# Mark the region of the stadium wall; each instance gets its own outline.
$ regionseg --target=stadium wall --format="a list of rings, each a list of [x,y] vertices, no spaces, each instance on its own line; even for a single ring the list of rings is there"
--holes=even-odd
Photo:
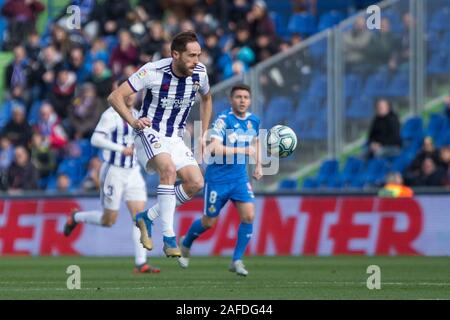
[[[392,199],[373,196],[258,196],[256,200],[256,218],[253,237],[247,254],[256,255],[421,255],[429,256],[450,255],[450,194],[436,195],[422,195],[409,199]],[[63,236],[62,230],[67,215],[74,207],[88,210],[101,209],[98,199],[90,197],[60,198],[50,198],[0,199],[0,255],[45,255],[132,256],[133,252],[131,239],[132,225],[127,209],[123,205],[117,222],[112,228],[102,228],[90,225],[80,225],[68,239]],[[192,250],[193,255],[232,255],[239,220],[235,207],[229,203],[222,212],[218,225],[198,239]],[[202,215],[203,199],[197,198],[178,208],[176,215],[176,234],[185,234],[192,221]],[[160,237],[155,237],[155,248],[149,255],[158,256],[162,254],[162,245]],[[156,223],[154,234],[160,235],[160,226]],[[155,203],[155,198],[150,198],[150,203]]]

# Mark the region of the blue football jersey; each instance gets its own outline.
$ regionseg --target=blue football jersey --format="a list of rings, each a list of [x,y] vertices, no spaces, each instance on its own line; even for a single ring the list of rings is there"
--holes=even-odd
[[[248,147],[254,139],[258,136],[260,121],[258,117],[248,112],[245,117],[241,118],[235,115],[230,109],[219,114],[213,125],[211,137],[221,140],[224,146],[231,147]],[[241,154],[226,156],[213,156],[208,160],[208,164],[205,175],[205,181],[211,183],[220,183],[243,182],[248,181],[248,176],[246,168],[248,161],[248,156]]]

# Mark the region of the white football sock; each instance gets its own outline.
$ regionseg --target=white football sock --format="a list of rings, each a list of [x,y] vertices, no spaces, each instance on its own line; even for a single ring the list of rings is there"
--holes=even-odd
[[[192,198],[187,195],[181,183],[180,185],[175,186],[176,206],[177,207],[192,199]],[[147,211],[148,218],[153,221],[154,220],[160,215],[159,206],[157,202],[156,204]]]
[[[146,250],[140,242],[140,229],[133,225],[132,228],[133,228],[133,232],[132,234],[134,247],[135,257],[135,266],[139,266],[147,262],[147,255]]]
[[[103,212],[94,210],[95,211],[82,211],[75,213],[74,218],[75,222],[80,222],[97,225],[101,225],[101,221],[103,214]]]
[[[162,232],[163,236],[170,237],[174,237],[175,235],[173,228],[174,221],[174,217],[176,202],[174,187],[173,185],[164,185],[160,184],[157,189],[157,200],[161,215],[161,220]]]

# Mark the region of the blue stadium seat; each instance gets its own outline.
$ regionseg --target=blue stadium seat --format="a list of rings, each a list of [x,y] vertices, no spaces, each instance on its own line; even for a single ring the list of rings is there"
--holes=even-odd
[[[347,12],[353,4],[353,0],[331,0],[333,1],[327,0],[317,0],[317,11],[319,15],[323,13],[328,12],[332,10],[338,10],[342,12]]]
[[[71,180],[72,184],[72,185],[76,186],[81,182],[84,177],[86,173],[86,170],[84,165],[80,159],[64,159],[59,165],[57,170],[57,174],[64,174],[68,175]]]
[[[407,97],[409,94],[409,73],[406,71],[399,71],[392,79],[392,80],[389,85],[386,96],[395,97]]]
[[[230,108],[230,104],[227,97],[221,97],[223,98],[214,99],[214,107],[213,109],[216,116],[220,113]]]
[[[427,73],[430,75],[438,75],[450,73],[450,68],[449,66],[450,62],[449,55],[445,52],[435,52],[431,57],[430,61],[428,62],[427,69]]]
[[[360,174],[361,174],[364,168],[364,163],[362,160],[355,157],[349,157],[346,162],[344,167],[338,178],[339,181],[342,186],[347,186]]]
[[[329,160],[325,160],[321,165],[319,169],[319,171],[317,175],[316,180],[319,186],[324,185],[326,185],[329,180],[334,179],[335,179],[339,172],[339,162],[335,159],[331,159]]]
[[[269,11],[269,15],[272,20],[274,24],[277,35],[287,40],[288,40],[289,36],[289,33],[287,28],[288,20],[286,20],[284,16],[279,12],[273,11]]]
[[[434,141],[434,143],[437,147],[441,146],[444,140],[446,132],[447,132],[448,122],[446,117],[442,115],[438,114],[432,114],[430,118],[430,120],[426,130],[425,135],[428,136],[432,137]]]
[[[332,10],[321,15],[319,19],[318,30],[319,32],[338,24],[344,19],[344,15],[340,12],[336,10]]]
[[[421,118],[416,116],[417,117],[412,117],[410,118],[402,125],[400,134],[403,141],[407,144],[411,143],[410,142],[423,139],[423,123]]]
[[[435,31],[439,32],[450,29],[449,23],[450,19],[450,10],[448,6],[444,6],[442,9],[435,12],[429,22],[429,29]]]
[[[314,42],[314,43],[310,45],[309,50],[310,53],[315,60],[316,61],[321,60],[326,55],[327,51],[327,41],[323,40],[319,40],[321,41]]]
[[[369,97],[377,97],[384,96],[388,88],[388,74],[386,70],[382,69],[381,71],[369,77],[366,82],[365,86],[363,90],[364,94]]]
[[[296,13],[291,16],[289,20],[288,27],[289,34],[298,33],[304,36],[309,36],[315,33],[316,31],[316,24],[315,17],[312,15],[308,13]]]
[[[389,166],[385,159],[375,158],[368,161],[365,168],[363,172],[357,176],[351,186],[357,187],[372,186],[379,186],[384,182],[384,178],[388,171]]]
[[[292,115],[294,111],[293,108],[293,101],[288,97],[283,96],[279,96],[271,99],[268,104],[266,108],[266,117],[269,118],[271,123],[277,124],[281,123]]]
[[[293,179],[285,179],[281,180],[278,186],[278,190],[296,190],[298,186],[297,180]]]
[[[320,98],[325,98],[327,93],[327,76],[323,75],[319,75],[312,78],[311,84],[307,92],[307,96],[309,97]]]
[[[41,99],[33,102],[30,109],[28,113],[27,119],[30,125],[33,125],[37,123],[39,119],[39,113],[42,103]]]
[[[318,186],[317,181],[313,178],[306,178],[303,182],[303,186],[301,186],[305,189],[316,189]]]
[[[345,97],[347,98],[352,97],[359,96],[361,92],[362,82],[362,80],[360,76],[353,74],[349,74],[345,76]]]
[[[346,118],[351,119],[368,119],[372,117],[374,113],[374,101],[371,97],[363,96],[357,96],[351,100],[351,103],[347,109],[345,113]]]

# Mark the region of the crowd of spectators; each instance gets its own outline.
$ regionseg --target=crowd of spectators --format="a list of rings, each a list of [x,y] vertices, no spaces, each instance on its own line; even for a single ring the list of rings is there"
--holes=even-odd
[[[13,59],[5,71],[5,99],[3,103],[12,115],[0,127],[0,190],[25,189],[45,189],[70,190],[74,188],[93,189],[99,186],[95,172],[98,168],[98,158],[83,163],[86,178],[76,184],[58,168],[62,161],[75,157],[78,142],[89,139],[101,114],[107,107],[106,98],[111,91],[113,83],[127,77],[143,64],[170,56],[170,40],[176,33],[186,30],[195,30],[200,38],[202,49],[201,62],[207,66],[211,85],[237,74],[241,74],[257,63],[292,45],[290,40],[283,39],[276,33],[274,23],[269,16],[266,3],[261,0],[216,1],[212,0],[154,1],[104,0],[73,0],[55,17],[49,19],[43,32],[39,34],[36,29],[37,18],[46,10],[44,3],[38,0],[6,0],[0,13],[8,19],[8,28],[2,50],[13,52]],[[80,28],[72,28],[67,8],[71,5],[77,5],[80,9]],[[11,172],[18,176],[13,182]]]

